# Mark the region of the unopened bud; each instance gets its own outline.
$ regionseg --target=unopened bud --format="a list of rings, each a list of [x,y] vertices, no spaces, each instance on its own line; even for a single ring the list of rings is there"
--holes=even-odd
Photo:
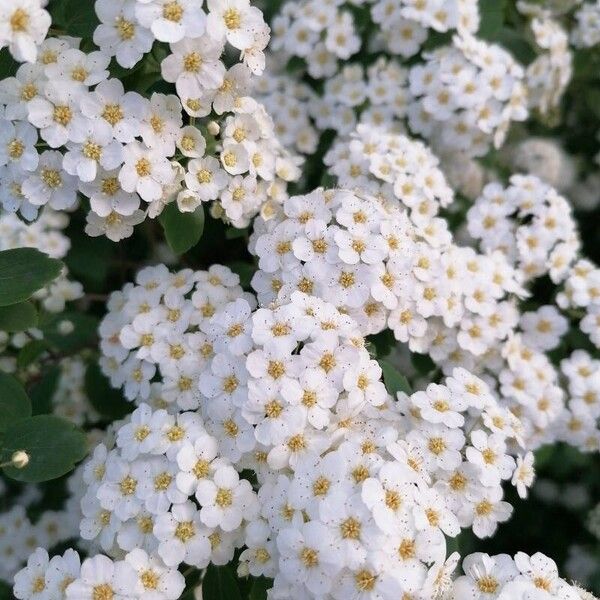
[[[28,454],[24,450],[20,450],[13,453],[11,459],[12,466],[18,469],[22,469],[28,465],[30,458]]]
[[[220,128],[219,124],[215,121],[210,121],[207,126],[207,129],[209,133],[213,136],[217,136],[220,132]]]
[[[74,330],[74,325],[72,321],[68,320],[63,320],[59,322],[58,327],[58,331],[60,334],[65,336],[71,334]]]

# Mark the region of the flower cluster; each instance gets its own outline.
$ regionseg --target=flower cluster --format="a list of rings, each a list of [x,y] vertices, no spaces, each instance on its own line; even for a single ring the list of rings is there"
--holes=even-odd
[[[567,32],[558,21],[543,11],[539,14],[534,14],[530,25],[537,45],[542,52],[526,69],[525,76],[530,108],[536,108],[543,114],[547,114],[558,107],[566,89],[571,80],[573,69],[572,63],[573,55],[569,47],[569,38]]]
[[[582,3],[581,7],[575,12],[576,25],[572,31],[571,38],[574,45],[578,47],[591,47],[600,43],[600,4],[595,0],[590,2],[586,1]]]
[[[553,560],[539,552],[531,555],[519,551],[513,558],[506,554],[492,556],[482,553],[475,553],[464,558],[462,565],[464,575],[449,584],[447,597],[456,600],[464,598],[483,599],[492,597],[498,600],[511,600],[525,598],[540,598],[567,600],[593,600],[593,596],[575,585],[571,585],[559,576],[557,565]]]
[[[564,289],[557,297],[557,304],[564,310],[575,309],[574,318],[580,318],[579,327],[589,338],[591,342],[596,348],[600,348],[600,268],[587,259],[581,258],[572,265],[564,282]]]
[[[99,327],[101,357],[100,365],[115,387],[123,387],[126,398],[137,403],[146,402],[161,408],[171,407],[171,411],[195,409],[199,407],[198,381],[201,373],[212,355],[216,336],[223,331],[209,325],[216,312],[229,303],[238,299],[247,306],[248,315],[254,304],[253,298],[243,292],[239,285],[239,277],[228,268],[215,265],[207,271],[194,272],[189,269],[172,274],[164,265],[142,269],[137,275],[134,284],[130,284],[121,291],[113,293],[108,303],[108,312]],[[162,377],[160,383],[153,382],[157,373]]]
[[[81,536],[115,558],[127,553],[123,562],[97,556],[84,562],[66,590],[66,598],[91,599],[97,586],[107,586],[115,594],[124,588],[134,598],[166,579],[177,590],[175,570],[182,562],[199,568],[231,561],[236,548],[245,547],[240,557],[240,572],[274,578],[273,599],[298,594],[336,598],[377,590],[385,599],[427,590],[428,597],[444,591],[438,575],[447,570],[445,536],[456,537],[462,528],[471,528],[478,537],[489,537],[513,510],[503,499],[502,481],[511,480],[523,497],[534,478],[532,454],[520,455],[521,422],[500,405],[484,381],[462,369],[455,369],[445,382],[393,401],[381,380],[381,368],[370,356],[353,319],[322,300],[295,291],[288,302],[253,311],[248,299],[237,293],[232,275],[227,289],[224,268],[212,267],[208,272],[171,274],[159,266],[141,271],[134,286],[128,286],[110,300],[111,311],[101,327],[104,352],[114,358],[120,346],[122,357],[137,353],[138,369],[157,360],[164,378],[171,362],[183,360],[184,347],[153,355],[162,343],[159,332],[192,324],[197,333],[179,333],[179,338],[202,336],[203,360],[196,353],[192,361],[199,377],[189,375],[190,395],[180,391],[176,404],[167,400],[167,384],[162,384],[163,407],[154,410],[144,402],[115,429],[114,442],[99,445],[82,472],[86,487],[82,500]],[[26,586],[52,572],[46,555],[40,550],[15,581]],[[249,468],[257,476],[254,487],[239,474]],[[126,393],[141,383],[134,373],[126,383]],[[138,399],[148,396],[148,380],[137,391]],[[141,567],[156,574],[150,587]],[[145,320],[154,325],[138,329]]]
[[[33,221],[41,205],[69,211],[77,206],[79,192],[89,199],[90,207],[86,232],[93,236],[105,234],[115,242],[132,234],[134,225],[160,214],[167,203],[177,200],[180,211],[193,211],[203,202],[219,199],[226,218],[237,226],[243,227],[269,200],[278,201],[285,193],[285,182],[300,177],[295,161],[276,140],[271,121],[262,108],[246,96],[252,74],[262,72],[263,50],[269,35],[260,11],[245,1],[230,3],[216,0],[208,3],[208,16],[194,3],[173,1],[117,2],[98,0],[95,6],[101,21],[94,36],[101,50],[84,54],[75,38],[50,38],[42,43],[37,62],[21,66],[14,77],[1,81],[0,100],[5,116],[0,122],[0,172],[3,190],[2,207]],[[176,87],[177,95],[154,92],[149,100],[136,91],[125,92],[122,82],[110,76],[108,66],[113,54],[124,67],[132,67],[152,46],[154,39],[169,43],[171,53],[160,64],[162,78]],[[228,45],[240,50],[243,61],[226,68],[222,57]],[[221,121],[201,131],[194,120],[213,114]],[[38,146],[48,148],[39,153]]]
[[[474,33],[479,25],[478,3],[473,0],[454,0],[450,2],[402,0],[397,2],[386,0],[355,0],[351,2],[339,1],[328,3],[320,3],[315,0],[303,0],[299,2],[286,2],[273,22],[274,37],[271,48],[275,51],[282,51],[289,57],[299,57],[305,61],[308,74],[315,79],[331,77],[336,73],[339,61],[346,61],[359,52],[363,43],[364,25],[370,21],[374,24],[376,35],[372,42],[375,47],[382,46],[391,54],[407,58],[417,54],[428,37],[429,30],[440,32],[456,31]],[[364,7],[360,20],[354,18],[351,5]]]
[[[504,253],[511,264],[519,270],[525,280],[531,280],[547,273],[555,284],[564,279],[577,255],[580,245],[576,227],[568,201],[536,176],[513,175],[507,188],[497,183],[488,184],[467,214],[469,234],[478,241],[483,250],[489,252],[498,250]]]
[[[486,155],[492,142],[497,147],[502,144],[512,121],[521,121],[527,118],[527,89],[524,82],[524,70],[508,52],[498,45],[491,45],[470,35],[454,36],[452,45],[445,46],[425,55],[425,63],[412,66],[409,77],[410,89],[416,100],[409,108],[409,124],[412,131],[430,140],[434,148],[444,151],[460,151],[475,156]]]
[[[20,496],[18,505],[0,515],[0,555],[1,559],[0,574],[0,579],[11,583],[15,574],[25,563],[38,547],[50,548],[78,536],[78,524],[67,509],[59,511],[45,511],[34,524],[26,515],[26,509],[40,499],[37,489],[32,486],[27,488]]]

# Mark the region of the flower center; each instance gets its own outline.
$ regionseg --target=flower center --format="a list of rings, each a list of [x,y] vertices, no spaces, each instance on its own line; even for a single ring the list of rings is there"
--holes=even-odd
[[[224,12],[223,17],[226,27],[230,30],[235,30],[240,28],[241,24],[241,13],[237,9],[233,8],[229,8]]]
[[[149,160],[145,158],[140,158],[135,165],[136,171],[139,177],[145,177],[150,175],[151,171],[151,164]]]
[[[154,478],[154,485],[155,491],[163,491],[167,490],[173,479],[173,478],[168,472],[163,472]]]
[[[135,26],[133,22],[126,20],[123,16],[117,17],[115,26],[120,37],[122,41],[126,41],[132,39],[135,34]]]
[[[306,547],[301,550],[300,555],[300,559],[304,565],[308,568],[313,568],[317,566],[319,562],[318,557],[318,552],[311,548]]]
[[[106,104],[103,111],[101,115],[111,126],[114,126],[124,118],[124,114],[122,109],[119,104]]]
[[[107,584],[101,584],[94,587],[92,593],[92,600],[113,600],[115,594],[112,588]]]
[[[42,180],[48,187],[52,189],[56,189],[62,186],[62,179],[60,173],[56,169],[42,168],[40,176]]]
[[[134,478],[128,475],[123,479],[122,479],[119,485],[121,492],[124,496],[129,496],[134,494],[136,490],[137,486],[137,482]]]
[[[82,152],[85,157],[96,162],[100,160],[102,156],[102,147],[98,144],[94,142],[88,140],[84,145],[82,149]]]
[[[72,111],[70,107],[66,105],[58,105],[54,107],[53,114],[53,120],[60,125],[65,126],[69,124],[73,116]]]
[[[226,508],[232,505],[233,501],[233,495],[231,490],[226,488],[219,488],[216,495],[215,502],[218,506],[222,508]]]
[[[12,13],[10,20],[10,25],[13,32],[25,32],[28,27],[30,19],[30,15],[22,8],[18,8]]]
[[[163,18],[176,23],[180,22],[183,16],[183,9],[179,3],[175,0],[165,4],[163,8]]]
[[[147,570],[141,574],[140,579],[144,588],[153,590],[157,588],[160,581],[160,576],[151,570]]]
[[[175,533],[175,537],[185,544],[187,542],[195,536],[195,529],[194,525],[192,521],[188,521],[184,522],[180,522],[176,527]]]

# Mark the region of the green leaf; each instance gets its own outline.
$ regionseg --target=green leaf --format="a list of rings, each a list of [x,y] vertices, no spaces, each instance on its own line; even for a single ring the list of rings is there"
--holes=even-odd
[[[48,349],[48,343],[44,340],[33,340],[21,348],[17,357],[17,364],[18,368],[23,369],[27,367],[31,364]]]
[[[387,360],[378,360],[379,363],[382,369],[384,382],[389,393],[395,398],[398,392],[403,392],[407,394],[411,394],[412,390],[407,378],[403,375]]]
[[[185,253],[192,248],[200,241],[204,227],[204,210],[201,205],[192,213],[184,213],[180,212],[176,203],[173,202],[166,206],[158,219],[163,227],[166,239],[173,252],[178,255]]]
[[[44,334],[44,339],[52,346],[63,352],[71,353],[91,344],[95,344],[98,321],[94,316],[73,312],[61,312],[63,313],[47,315],[40,323],[40,328]],[[60,331],[62,322],[70,322],[73,326],[72,332],[65,334]]]
[[[0,331],[11,332],[17,332],[32,328],[37,326],[38,320],[37,312],[33,304],[29,302],[21,302],[21,303],[0,307]]]
[[[267,596],[267,590],[271,589],[273,585],[273,580],[263,577],[253,578],[253,581],[249,596],[249,600],[266,600]]]
[[[97,364],[91,363],[86,370],[85,379],[85,390],[90,402],[98,413],[112,420],[121,419],[131,411],[132,405],[126,401],[121,392],[111,387],[109,381],[103,374]]]
[[[29,248],[19,248],[0,252],[0,306],[7,306],[25,301],[35,292],[57,277],[61,272],[62,264],[59,260],[53,259],[35,249]]]
[[[234,573],[230,566],[218,567],[211,564],[207,569],[206,573],[202,581],[202,596],[203,600],[241,600],[241,595]]]
[[[52,399],[57,390],[59,378],[61,374],[61,370],[59,366],[53,366],[43,372],[40,380],[28,388],[29,396],[32,406],[32,415],[47,414],[52,413]]]
[[[99,22],[95,12],[93,0],[64,0],[55,17],[59,25],[64,29],[67,34],[75,36],[79,38],[91,38]]]
[[[9,426],[20,419],[30,417],[32,410],[31,402],[24,389],[17,379],[9,375],[0,372],[0,433],[6,432]]]
[[[24,419],[13,424],[6,433],[3,442],[3,460],[10,460],[11,455],[18,450],[24,450],[29,456],[29,463],[24,468],[6,467],[4,472],[11,478],[26,482],[41,482],[55,479],[71,471],[77,463],[83,459],[87,453],[86,435],[71,423],[53,415],[39,415]]]
[[[490,41],[496,41],[496,37],[504,23],[505,0],[479,0],[480,15],[481,15],[478,37]]]

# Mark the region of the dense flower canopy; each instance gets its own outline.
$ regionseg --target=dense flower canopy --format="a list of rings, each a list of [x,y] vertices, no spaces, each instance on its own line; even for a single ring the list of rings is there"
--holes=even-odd
[[[94,0],[0,0],[0,469],[0,596],[28,600],[237,600],[593,600],[600,589],[600,492],[595,475],[600,451],[600,272],[598,247],[600,3],[596,0]]]

